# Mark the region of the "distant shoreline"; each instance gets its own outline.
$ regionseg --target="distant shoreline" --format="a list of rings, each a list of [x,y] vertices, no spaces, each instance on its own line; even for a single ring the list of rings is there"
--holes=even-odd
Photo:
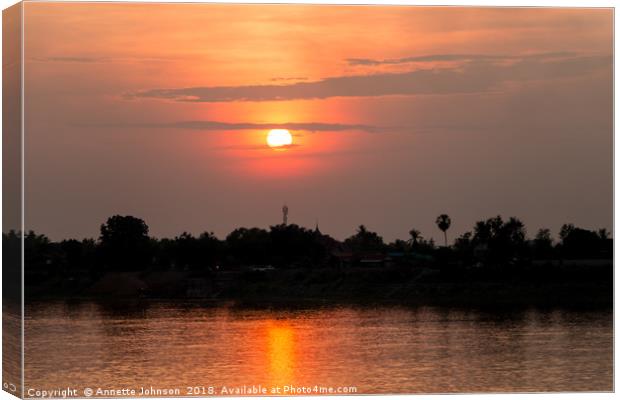
[[[236,306],[294,305],[378,305],[481,307],[564,307],[590,309],[604,309],[613,307],[613,269],[611,265],[600,269],[597,275],[581,276],[581,271],[569,267],[559,278],[557,272],[553,272],[554,280],[545,281],[545,277],[515,276],[506,273],[490,279],[485,272],[480,279],[449,274],[429,268],[412,271],[399,268],[290,270],[225,272],[211,276],[194,275],[188,272],[153,271],[146,273],[109,273],[97,280],[71,290],[52,285],[41,287],[26,287],[26,299],[34,301],[100,301],[104,302],[161,301],[177,301],[210,304],[232,304]]]

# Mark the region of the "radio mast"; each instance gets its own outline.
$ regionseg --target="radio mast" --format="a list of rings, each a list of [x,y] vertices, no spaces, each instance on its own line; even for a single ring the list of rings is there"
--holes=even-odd
[[[287,225],[288,217],[288,208],[286,204],[282,207],[283,219],[283,225]]]

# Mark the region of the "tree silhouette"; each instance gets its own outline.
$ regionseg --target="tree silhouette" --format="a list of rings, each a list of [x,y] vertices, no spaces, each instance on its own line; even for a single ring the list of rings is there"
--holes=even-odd
[[[553,250],[553,242],[550,230],[542,228],[538,231],[533,242],[534,247],[534,251],[535,257],[540,258],[550,258]]]
[[[589,230],[567,224],[562,227],[558,244],[554,243],[549,229],[541,229],[528,241],[523,223],[515,217],[504,220],[499,216],[476,222],[473,230],[457,237],[448,248],[447,231],[451,225],[450,216],[443,214],[436,218],[437,227],[444,232],[445,247],[437,248],[432,240],[425,240],[417,229],[411,229],[407,240],[396,239],[387,245],[380,235],[360,225],[354,234],[342,242],[314,230],[293,224],[272,226],[269,230],[258,228],[240,228],[233,230],[223,241],[208,231],[197,236],[187,232],[170,239],[150,238],[147,224],[141,219],[131,216],[113,216],[102,225],[99,240],[87,239],[82,240],[70,239],[54,242],[44,235],[28,232],[23,235],[25,280],[31,286],[62,282],[62,286],[50,286],[42,290],[72,290],[78,287],[86,287],[112,271],[121,272],[138,271],[145,274],[157,271],[181,270],[192,276],[213,276],[215,272],[271,265],[275,268],[310,269],[320,270],[330,266],[342,265],[341,260],[356,266],[363,259],[386,260],[386,265],[417,266],[421,263],[438,266],[452,265],[493,267],[512,266],[532,266],[535,259],[552,260],[558,257],[575,260],[594,259],[611,259],[613,255],[613,240],[608,230]],[[3,234],[3,242],[6,250],[4,262],[21,265],[22,233],[13,231]],[[18,280],[22,273],[17,269],[13,278]],[[19,295],[19,291],[8,288],[10,293]]]
[[[450,217],[446,214],[442,214],[437,217],[436,222],[436,223],[438,227],[444,234],[444,239],[445,245],[447,248],[448,244],[447,235],[447,231],[450,227],[451,225],[451,221]]]
[[[610,233],[606,228],[602,228],[597,231],[598,236],[599,234],[600,239],[605,240],[610,238]]]
[[[566,225],[562,227],[561,239],[562,237],[562,242],[561,246],[564,257],[577,259],[594,258],[598,258],[604,249],[604,244],[606,240],[601,237],[601,234],[590,230],[579,228],[569,225],[569,229],[565,229]]]
[[[419,231],[415,229],[411,229],[409,232],[410,238],[411,236],[411,241],[412,245],[416,245],[422,238],[420,231]]]
[[[524,224],[516,218],[512,217],[505,223],[501,216],[498,216],[484,221],[478,221],[475,226],[472,242],[474,246],[481,246],[487,248],[487,254],[489,261],[501,263],[509,261],[513,261],[518,258],[523,258],[526,250],[525,231]]]
[[[284,223],[279,225],[271,226],[269,232],[273,246],[272,249],[272,263],[276,266],[304,266],[313,267],[321,263],[326,257],[328,252],[321,240],[322,235],[318,232],[293,224],[284,225]]]
[[[360,225],[356,234],[346,239],[344,244],[355,253],[382,251],[385,246],[383,238],[376,233],[368,230],[364,225]]]
[[[124,216],[116,215],[109,218],[106,223],[101,225],[100,248],[104,260],[109,268],[116,270],[133,270],[142,269],[151,263],[151,243],[148,233],[148,227],[143,220],[132,216]]]
[[[258,228],[243,228],[236,229],[229,234],[226,239],[226,246],[231,258],[242,265],[262,264],[266,264],[270,262],[270,257],[272,250],[272,240],[268,231]]]
[[[92,239],[85,239],[81,241],[74,239],[62,240],[58,245],[59,252],[63,255],[61,257],[63,266],[67,273],[71,274],[83,270],[92,270],[96,263],[97,256],[96,253],[96,242]]]
[[[560,230],[559,235],[560,239],[563,241],[570,233],[576,229],[574,225],[572,224],[563,224]]]

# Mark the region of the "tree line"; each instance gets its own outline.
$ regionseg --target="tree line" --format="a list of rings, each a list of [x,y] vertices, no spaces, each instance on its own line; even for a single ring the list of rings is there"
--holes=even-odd
[[[584,259],[597,259],[612,258],[612,243],[609,232],[604,229],[593,231],[567,224],[563,225],[555,241],[550,229],[540,229],[532,238],[528,238],[524,224],[514,216],[506,220],[499,216],[476,222],[472,230],[460,235],[449,245],[447,234],[451,225],[450,216],[443,214],[436,218],[436,226],[444,234],[444,243],[439,247],[432,239],[426,240],[418,230],[411,228],[408,238],[386,243],[380,235],[360,225],[355,233],[343,241],[339,241],[315,229],[310,229],[293,224],[272,226],[268,229],[256,228],[236,228],[222,240],[209,231],[196,236],[185,232],[176,237],[159,239],[150,236],[148,227],[144,220],[131,216],[112,215],[100,228],[99,239],[70,239],[54,242],[44,235],[28,232],[24,237],[26,274],[83,271],[98,273],[109,271],[126,271],[178,269],[202,271],[245,266],[272,266],[276,268],[307,268],[341,266],[344,259],[350,265],[359,265],[366,257],[376,261],[388,260],[392,263],[408,266],[424,263],[450,263],[465,266],[486,265],[531,264],[533,260]],[[3,234],[6,258],[19,253],[16,249],[22,244],[19,232],[11,231]]]

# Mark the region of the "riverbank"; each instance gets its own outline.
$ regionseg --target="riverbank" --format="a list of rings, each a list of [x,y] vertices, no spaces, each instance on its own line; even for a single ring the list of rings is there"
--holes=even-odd
[[[217,302],[232,302],[242,305],[311,303],[322,304],[351,303],[355,304],[452,305],[456,306],[495,307],[527,306],[589,308],[594,309],[611,308],[613,304],[613,269],[611,265],[594,267],[574,266],[567,267],[503,268],[470,270],[421,268],[417,270],[394,268],[304,269],[222,271],[200,274],[183,271],[110,272],[95,279],[56,280],[26,287],[26,298],[35,300],[56,299],[116,299],[188,299]]]

